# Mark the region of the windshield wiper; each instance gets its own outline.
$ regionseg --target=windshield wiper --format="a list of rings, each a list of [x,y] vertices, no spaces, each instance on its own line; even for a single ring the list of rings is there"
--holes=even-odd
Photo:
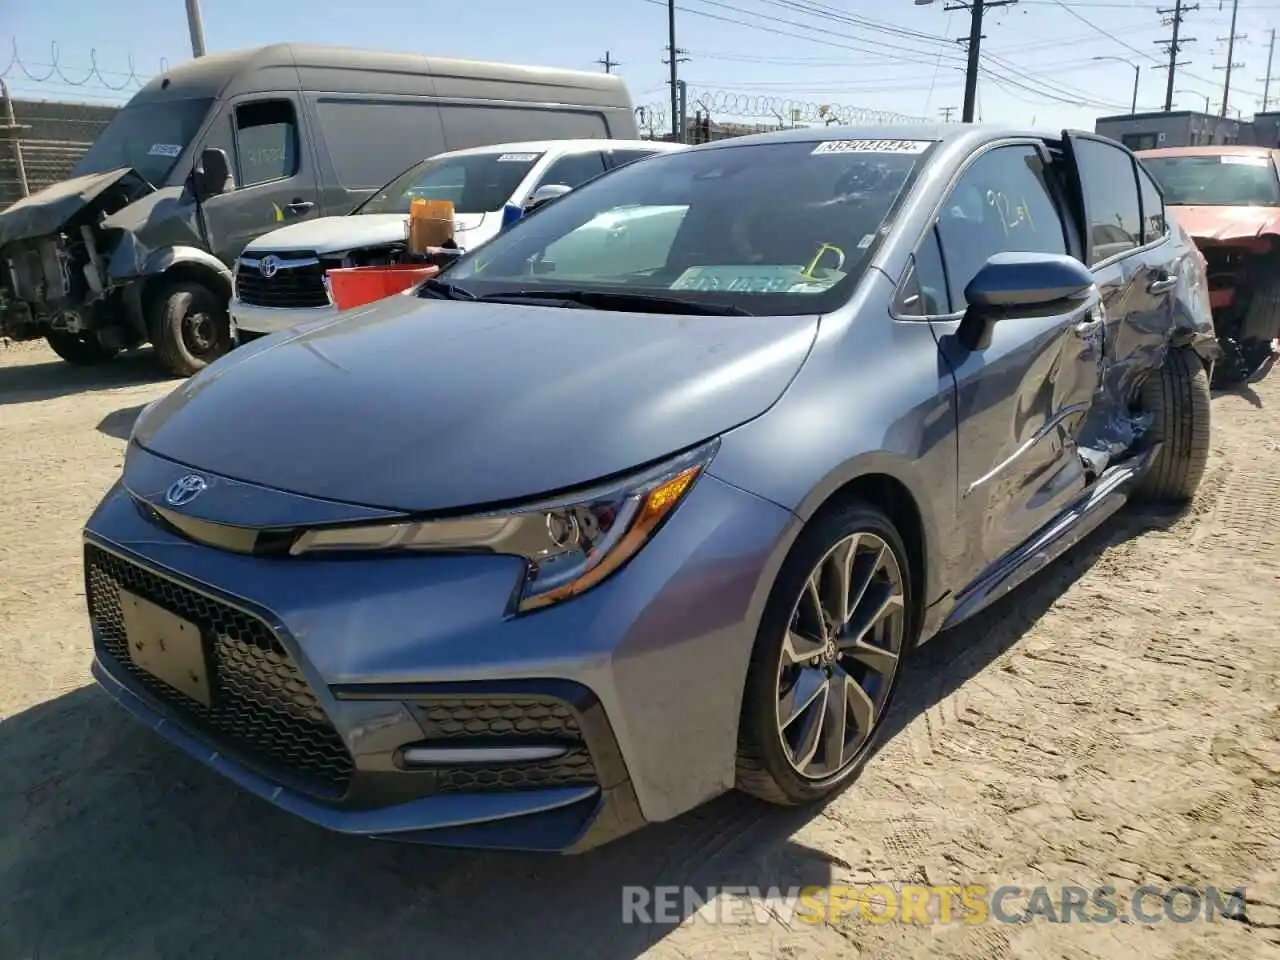
[[[419,297],[431,297],[443,299],[473,301],[478,299],[474,293],[453,283],[433,278],[427,280],[419,290]]]
[[[720,316],[753,316],[750,312],[740,307],[699,302],[670,297],[630,292],[549,288],[517,290],[480,296],[478,300],[485,302],[510,302],[536,300],[565,302],[594,309],[672,314]]]

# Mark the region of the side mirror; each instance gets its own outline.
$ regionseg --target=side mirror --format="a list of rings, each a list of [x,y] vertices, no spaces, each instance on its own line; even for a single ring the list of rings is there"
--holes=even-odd
[[[1025,313],[1035,314],[1063,308],[1065,301],[1084,299],[1095,287],[1092,272],[1076,259],[1065,255],[1030,253],[999,253],[990,257],[965,288],[965,297],[969,307],[957,333],[962,344],[969,350],[984,348],[989,341],[991,324],[1012,314]]]
[[[527,214],[540,207],[570,192],[572,188],[562,184],[546,184],[536,189],[524,206],[524,212]]]
[[[190,176],[190,185],[193,193],[199,201],[203,201],[226,193],[234,188],[230,172],[229,162],[226,152],[220,148],[206,147],[202,152]]]

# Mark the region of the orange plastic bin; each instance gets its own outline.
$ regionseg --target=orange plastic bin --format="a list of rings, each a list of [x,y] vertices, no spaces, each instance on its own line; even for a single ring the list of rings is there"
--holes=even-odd
[[[437,273],[439,266],[415,264],[394,264],[381,266],[330,269],[327,273],[334,302],[339,310],[349,310],[404,291]]]

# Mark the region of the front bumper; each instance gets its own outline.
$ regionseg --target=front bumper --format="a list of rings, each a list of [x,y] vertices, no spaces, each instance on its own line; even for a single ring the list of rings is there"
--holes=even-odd
[[[431,557],[312,560],[244,556],[199,545],[149,521],[121,485],[106,497],[86,527],[86,590],[94,616],[95,676],[119,703],[190,754],[276,806],[334,831],[444,845],[575,852],[598,845],[650,821],[670,819],[732,786],[740,697],[756,625],[776,563],[795,530],[791,513],[704,475],[672,520],[622,573],[577,599],[532,615],[505,619],[500,614],[524,565],[508,557]],[[134,668],[115,628],[105,567],[117,583],[201,624],[214,643],[215,681],[231,696],[231,709],[214,716]],[[406,769],[403,747],[411,743],[509,745],[518,731],[569,746],[557,761]],[[264,707],[273,711],[267,721],[246,720]],[[298,718],[313,724],[300,736]]]
[[[310,308],[269,308],[245,303],[237,298],[230,300],[230,315],[235,329],[255,335],[265,335],[289,329],[306,322],[333,317],[339,313],[337,307],[331,304],[327,306]]]

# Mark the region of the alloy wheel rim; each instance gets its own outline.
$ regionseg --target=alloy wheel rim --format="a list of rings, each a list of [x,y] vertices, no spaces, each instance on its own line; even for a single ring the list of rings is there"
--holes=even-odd
[[[796,773],[809,780],[826,780],[851,765],[867,745],[886,704],[900,665],[905,627],[905,602],[902,571],[897,558],[885,539],[870,533],[856,533],[839,540],[812,569],[792,609],[778,667],[776,711],[777,730],[786,759]]]

